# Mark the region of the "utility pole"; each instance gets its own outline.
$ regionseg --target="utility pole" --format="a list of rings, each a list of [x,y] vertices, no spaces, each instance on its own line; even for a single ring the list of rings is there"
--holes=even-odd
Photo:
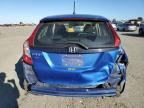
[[[74,2],[73,11],[73,15],[75,15],[75,0]]]

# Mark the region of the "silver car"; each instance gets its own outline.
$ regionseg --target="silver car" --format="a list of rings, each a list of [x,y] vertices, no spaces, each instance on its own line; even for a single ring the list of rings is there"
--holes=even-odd
[[[137,30],[137,26],[132,24],[119,24],[117,28],[117,30],[122,31],[136,31]]]

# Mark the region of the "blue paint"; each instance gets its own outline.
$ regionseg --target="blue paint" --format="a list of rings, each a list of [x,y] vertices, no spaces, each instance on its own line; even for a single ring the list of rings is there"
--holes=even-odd
[[[110,71],[110,67],[113,67],[115,63],[117,55],[119,52],[119,50],[104,52],[93,53],[85,54],[66,54],[67,55],[79,55],[77,56],[81,55],[83,59],[83,66],[64,66],[64,64],[62,62],[62,57],[64,54],[51,53],[43,52],[35,50],[31,50],[32,55],[34,55],[34,53],[40,53],[41,56],[40,57],[34,56],[32,56],[33,62],[33,66],[37,76],[41,82],[55,85],[60,84],[60,85],[71,86],[79,86],[83,85],[87,87],[92,86],[96,86],[100,84],[102,84],[106,82],[111,72]]]

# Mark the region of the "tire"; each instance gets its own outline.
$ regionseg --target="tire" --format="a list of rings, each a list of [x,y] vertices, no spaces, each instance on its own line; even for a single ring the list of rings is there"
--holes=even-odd
[[[143,35],[144,33],[142,29],[139,29],[139,35]]]
[[[117,85],[116,92],[116,96],[118,97],[124,92],[125,88],[125,82],[121,82],[121,84],[119,85]]]
[[[28,84],[26,80],[24,78],[23,86],[25,91],[29,91],[28,88]]]

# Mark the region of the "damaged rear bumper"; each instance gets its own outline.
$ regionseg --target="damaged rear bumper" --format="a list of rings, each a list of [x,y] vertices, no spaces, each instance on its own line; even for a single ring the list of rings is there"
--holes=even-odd
[[[71,86],[66,87],[60,86],[61,87],[57,86],[55,88],[54,84],[51,85],[44,83],[38,81],[32,68],[33,67],[24,63],[23,64],[25,79],[27,80],[28,84],[28,88],[31,93],[36,94],[50,95],[57,96],[63,96],[86,97],[90,97],[107,96],[115,96],[116,94],[116,87],[121,78],[120,77],[117,72],[115,72],[109,76],[109,79],[104,84],[103,83],[101,87],[97,87],[100,85],[94,87],[84,88],[83,87],[79,88],[74,88]],[[125,81],[125,78],[124,79]]]
[[[112,96],[116,95],[116,88],[87,88],[89,89],[83,88],[73,88],[75,89],[71,88],[73,89],[69,88],[53,88],[43,87],[32,85],[31,88],[31,92],[34,94],[41,94],[46,95],[61,96],[66,96],[83,97],[88,96],[92,97],[103,96]]]

